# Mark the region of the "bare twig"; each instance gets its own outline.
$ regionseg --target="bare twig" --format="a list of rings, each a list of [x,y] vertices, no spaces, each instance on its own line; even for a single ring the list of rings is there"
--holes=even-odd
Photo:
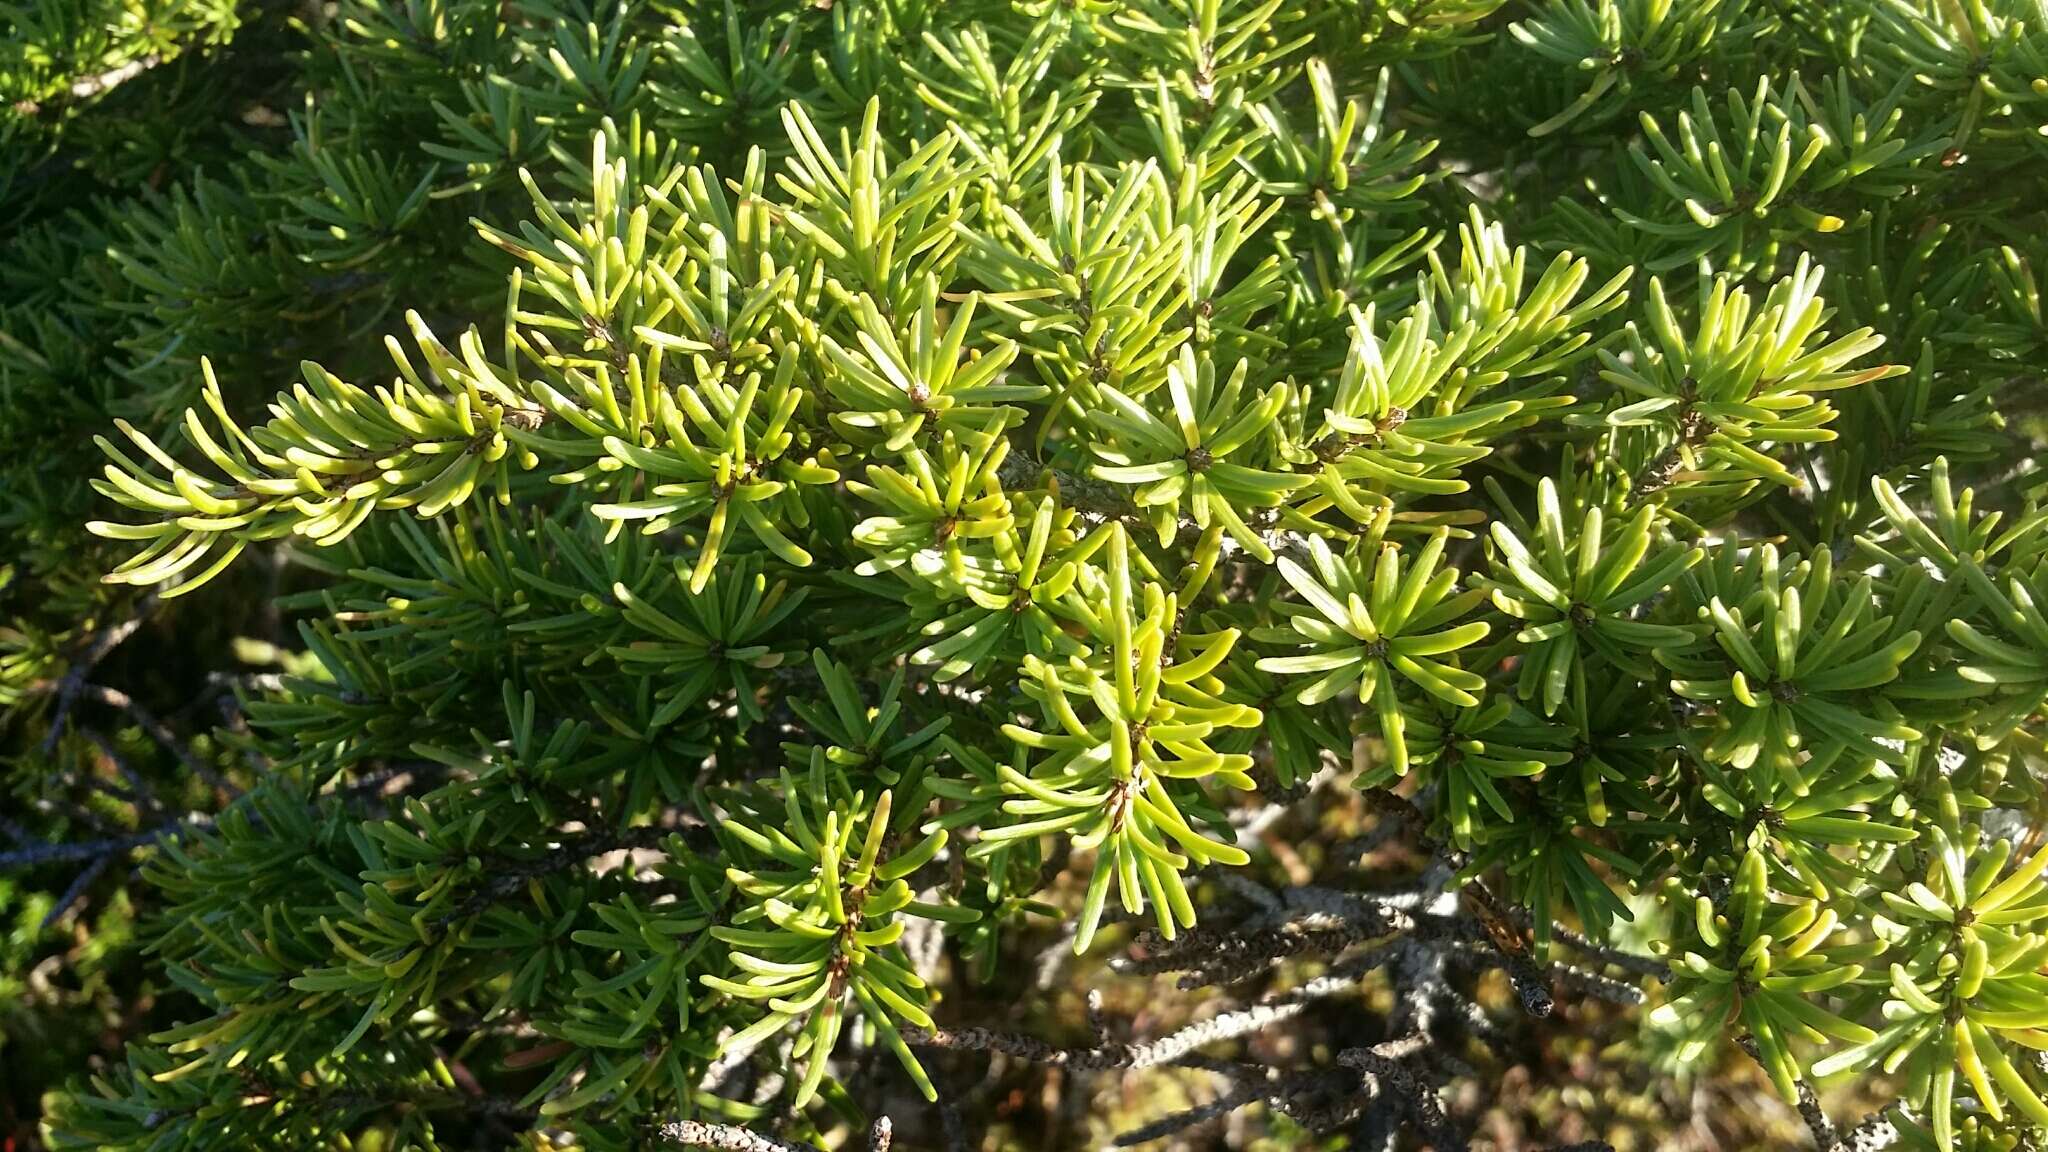
[[[1201,1123],[1223,1116],[1266,1097],[1271,1088],[1264,1085],[1252,1084],[1232,1088],[1210,1102],[1164,1116],[1147,1124],[1118,1135],[1114,1141],[1117,1146],[1129,1147],[1169,1136]]]
[[[1868,1116],[1840,1142],[1835,1147],[1842,1152],[1885,1152],[1896,1145],[1901,1137],[1901,1131],[1882,1109]]]
[[[60,679],[44,686],[46,690],[56,692],[56,703],[40,751],[45,758],[53,754],[65,728],[69,713],[91,672],[109,653],[132,635],[141,625],[158,599],[153,591],[136,604],[133,614],[127,619],[99,630],[83,638],[68,662],[67,670]]]
[[[774,1137],[735,1125],[684,1120],[670,1122],[661,1126],[658,1133],[661,1140],[690,1147],[717,1149],[727,1152],[823,1152],[813,1144]],[[887,1115],[875,1119],[867,1139],[869,1152],[889,1152],[893,1137],[893,1127]]]
[[[46,929],[62,920],[82,902],[88,889],[107,870],[115,856],[110,853],[96,858],[73,879],[42,921],[38,928]]]
[[[157,717],[125,692],[100,685],[84,684],[80,689],[81,693],[109,706],[123,710],[157,743],[173,754],[184,766],[211,786],[231,797],[239,795],[240,791],[194,753]]]
[[[80,78],[60,93],[53,105],[57,106],[98,96],[159,65],[163,61],[160,55],[152,53],[97,74]],[[34,100],[21,100],[12,106],[16,112],[26,117],[40,114],[46,106]]]
[[[1295,886],[1275,893],[1247,879],[1226,873],[1226,881],[1258,909],[1259,914],[1236,926],[1200,926],[1167,942],[1152,930],[1138,937],[1147,955],[1113,960],[1112,967],[1119,972],[1141,975],[1175,972],[1184,974],[1181,987],[1232,983],[1250,977],[1285,958],[1300,955],[1331,955],[1365,942],[1380,941],[1412,929],[1413,921],[1405,912],[1373,898],[1312,886]]]
[[[1551,934],[1554,939],[1598,961],[1637,975],[1666,979],[1669,975],[1669,968],[1665,963],[1653,957],[1628,952],[1595,942],[1561,924],[1552,926]]]
[[[1813,1138],[1817,1152],[1883,1152],[1897,1143],[1901,1134],[1884,1109],[1871,1113],[1844,1137],[1826,1115],[1813,1087],[1801,1076],[1794,1081],[1798,1112]],[[1744,1034],[1736,1038],[1736,1044],[1753,1059],[1760,1059],[1757,1043],[1751,1035]]]
[[[210,819],[195,817],[190,819],[128,836],[72,843],[31,843],[26,847],[0,854],[0,871],[29,868],[52,864],[75,863],[117,854],[150,844],[168,835],[204,827],[210,824]]]
[[[1795,1084],[1797,1095],[1797,1107],[1802,1119],[1806,1124],[1820,1152],[1835,1152],[1840,1143],[1838,1131],[1823,1109],[1814,1090],[1804,1079],[1800,1078]]]
[[[946,1144],[947,1152],[968,1152],[969,1147],[964,1124],[959,1107],[950,1101],[942,1101],[939,1107],[941,1126]]]
[[[1085,1048],[1060,1048],[1034,1037],[978,1027],[907,1032],[905,1037],[913,1046],[999,1052],[1041,1066],[1087,1071],[1121,1068],[1144,1068],[1168,1064],[1202,1046],[1260,1030],[1302,1012],[1306,1001],[1255,1006],[1202,1021],[1156,1041],[1136,1044],[1101,1043]]]
[[[1439,1152],[1450,1152],[1466,1147],[1466,1141],[1450,1124],[1433,1089],[1416,1076],[1407,1062],[1428,1049],[1429,1037],[1417,1033],[1366,1048],[1352,1048],[1339,1053],[1337,1062],[1376,1078],[1387,1096],[1404,1109],[1421,1137]]]
[[[658,1136],[665,1141],[690,1147],[717,1149],[727,1152],[823,1152],[814,1145],[802,1142],[784,1140],[735,1125],[686,1121],[672,1121],[661,1126]]]
[[[445,928],[451,923],[480,914],[497,901],[505,899],[521,889],[531,879],[569,869],[592,857],[621,850],[653,847],[668,836],[686,829],[649,825],[611,833],[585,832],[560,837],[557,847],[531,859],[498,859],[494,864],[489,881],[473,891],[438,921],[436,926]]]
[[[1558,963],[1550,965],[1549,972],[1556,982],[1567,989],[1598,999],[1626,1006],[1640,1005],[1646,998],[1641,987],[1572,965]]]
[[[170,818],[154,791],[105,735],[95,730],[88,729],[85,734],[127,783],[126,788],[116,789],[110,786],[107,790],[118,795],[146,813],[150,822],[160,824]],[[95,779],[87,782],[94,784],[103,783]]]

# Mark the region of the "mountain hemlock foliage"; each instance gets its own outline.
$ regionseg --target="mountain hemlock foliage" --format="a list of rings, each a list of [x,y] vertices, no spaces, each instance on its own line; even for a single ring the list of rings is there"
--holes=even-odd
[[[1532,1028],[1667,1084],[1751,1076],[1803,1117],[1819,1149],[2010,1150],[2048,1142],[2048,481],[2035,465],[2048,334],[2048,7],[2034,0],[314,0],[42,0],[0,8],[0,779],[0,1018],[8,1123],[52,1149],[947,1146],[984,1140],[1002,1075],[1172,1068],[1189,1101],[1116,1136],[1193,1139],[1239,1108],[1269,1147],[1460,1147]],[[1017,1003],[1167,972],[1220,1012],[1149,1040],[1089,1010],[1020,1031]]]

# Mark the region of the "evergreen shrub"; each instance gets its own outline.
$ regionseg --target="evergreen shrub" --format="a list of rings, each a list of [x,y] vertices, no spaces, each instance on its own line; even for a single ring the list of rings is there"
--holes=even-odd
[[[26,0],[0,11],[0,1123],[0,1145],[57,1149],[1073,1147],[1158,1140],[1228,1147],[1662,1147],[1691,1126],[1837,1149],[2009,1150],[2048,1143],[2048,481],[2038,467],[2048,227],[2048,7],[2019,0]]]

